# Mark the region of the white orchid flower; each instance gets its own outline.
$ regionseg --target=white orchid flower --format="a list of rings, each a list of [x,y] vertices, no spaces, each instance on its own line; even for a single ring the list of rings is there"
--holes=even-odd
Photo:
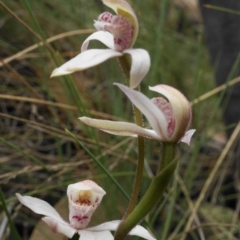
[[[103,189],[94,182],[90,180],[86,180],[68,186],[67,193],[69,204],[69,223],[65,222],[54,208],[49,204],[47,202],[40,199],[28,196],[22,196],[17,193],[16,195],[19,201],[24,205],[29,208],[34,212],[46,216],[41,219],[55,232],[60,233],[68,237],[68,238],[72,238],[77,232],[80,236],[79,240],[113,240],[114,238],[110,231],[115,231],[118,227],[121,221],[117,220],[106,222],[97,226],[86,228],[91,219],[91,217],[94,212],[99,205],[103,197],[106,193]],[[128,235],[135,235],[150,240],[155,240],[146,229],[138,225],[134,228],[132,230]]]
[[[152,129],[143,128],[133,123],[108,121],[108,120],[93,119],[86,117],[81,117],[80,119],[83,123],[109,133],[116,135],[137,137],[137,135],[157,140],[163,142],[177,142],[181,141],[189,144],[192,136],[195,131],[195,129],[187,130],[191,122],[191,117],[192,115],[190,103],[181,92],[174,88],[166,85],[158,85],[154,87],[150,87],[150,90],[157,92],[166,98],[160,97],[151,99],[151,100],[141,93],[125,86],[124,85],[115,83],[126,95],[131,101],[146,117],[151,125]]]
[[[143,49],[134,49],[132,48],[138,34],[138,22],[135,14],[130,5],[125,0],[102,0],[104,4],[113,9],[118,15],[114,15],[108,12],[102,13],[94,24],[95,27],[98,31],[89,36],[83,43],[81,49],[81,53],[52,72],[51,77],[69,74],[87,69],[97,65],[111,58],[120,57],[126,54],[131,55],[130,84],[130,88],[136,88],[146,75],[150,67],[150,58],[148,52]],[[90,40],[98,40],[108,47],[108,49],[93,49],[87,50]]]

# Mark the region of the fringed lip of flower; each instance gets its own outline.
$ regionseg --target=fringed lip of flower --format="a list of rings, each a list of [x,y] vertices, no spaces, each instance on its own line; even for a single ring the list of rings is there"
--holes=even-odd
[[[152,129],[143,128],[132,123],[122,122],[117,122],[105,120],[94,119],[86,117],[81,117],[80,120],[86,124],[112,134],[124,136],[131,136],[135,137],[139,135],[145,137],[155,139],[164,142],[177,142],[181,141],[189,144],[192,136],[196,130],[192,129],[187,131],[187,130],[191,122],[191,109],[190,104],[183,94],[174,88],[166,85],[158,85],[154,87],[150,87],[150,89],[159,93],[166,98],[159,97],[151,100],[141,93],[125,86],[124,85],[115,83],[131,101],[146,117],[151,125]]]
[[[120,57],[127,54],[131,57],[131,64],[129,84],[131,88],[135,88],[138,86],[149,70],[150,66],[150,57],[147,51],[143,49],[133,49],[132,47],[136,39],[138,31],[138,24],[136,16],[128,3],[123,0],[103,0],[104,4],[112,8],[118,15],[115,16],[106,12],[100,15],[99,20],[95,21],[94,26],[99,30],[88,37],[83,43],[81,49],[81,53],[61,66],[57,68],[52,72],[51,77],[54,77],[69,74],[87,69],[97,65],[111,58]],[[89,42],[93,40],[97,40],[104,44],[108,49],[88,49]]]
[[[88,214],[92,215],[96,208],[88,213],[88,204],[84,200],[88,200],[91,202],[89,204],[95,204],[97,199],[97,203],[100,203],[105,191],[95,183],[91,180],[87,180],[74,184],[69,185],[67,192],[68,194],[68,199],[71,198],[71,200],[69,203],[69,208],[70,212],[69,215],[70,223],[64,221],[56,210],[49,204],[47,202],[40,199],[28,196],[21,196],[18,192],[16,195],[19,201],[34,212],[45,216],[41,219],[52,229],[52,231],[60,233],[68,237],[68,238],[72,238],[75,233],[78,233],[80,236],[79,240],[100,240],[104,239],[109,240],[114,240],[113,236],[110,231],[116,231],[121,221],[120,220],[116,220],[103,223],[94,227],[87,227],[88,221],[86,225],[78,225],[84,218]],[[150,240],[155,240],[147,230],[139,225],[132,229],[129,235],[134,235]],[[76,199],[80,200],[78,204],[71,204],[71,201],[76,201]],[[76,214],[78,218],[74,218],[77,221],[72,221],[72,216],[73,218]],[[86,203],[86,208],[83,207]],[[80,204],[79,208],[76,206]],[[92,202],[89,200],[94,200]]]

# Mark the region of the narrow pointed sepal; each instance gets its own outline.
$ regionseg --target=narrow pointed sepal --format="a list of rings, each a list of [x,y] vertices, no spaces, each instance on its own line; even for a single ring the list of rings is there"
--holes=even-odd
[[[138,135],[144,137],[154,139],[161,141],[162,140],[161,136],[157,135],[155,131],[148,129],[140,127],[138,125],[131,123],[125,122],[121,122],[105,120],[96,119],[85,117],[81,117],[80,120],[87,125],[98,129],[103,131],[114,135],[125,136],[137,137]]]
[[[57,68],[52,72],[51,77],[53,77],[70,74],[77,71],[81,71],[90,68],[99,64],[111,58],[122,56],[122,53],[116,51],[111,49],[92,49],[90,50],[84,51],[58,68]]]
[[[76,229],[75,229],[68,224],[70,223],[65,222],[61,217],[57,211],[49,204],[45,201],[40,199],[29,196],[21,196],[20,194],[16,193],[16,195],[19,201],[34,212],[38,214],[44,215],[43,221],[44,221],[49,225],[51,229],[55,232],[61,233],[70,238],[73,236],[76,231]]]
[[[61,222],[65,223],[65,222],[61,217],[57,211],[48,203],[45,201],[38,198],[33,197],[29,196],[23,196],[18,193],[16,193],[16,195],[18,199],[22,204],[30,209],[34,212],[45,216],[53,218]]]
[[[192,137],[196,130],[195,129],[192,129],[188,130],[180,141],[186,143],[188,145],[190,145],[190,142]]]
[[[158,109],[154,103],[148,98],[143,94],[137,91],[131,89],[121,84],[115,83],[113,83],[117,86],[118,86],[131,101],[146,117],[148,120],[151,126],[156,133],[164,139],[168,140],[167,129],[167,122],[165,117],[162,111]]]
[[[114,49],[114,39],[112,34],[106,31],[97,31],[89,36],[83,43],[81,47],[81,52],[86,51],[88,48],[89,42],[92,40],[97,40],[101,42],[110,49]]]

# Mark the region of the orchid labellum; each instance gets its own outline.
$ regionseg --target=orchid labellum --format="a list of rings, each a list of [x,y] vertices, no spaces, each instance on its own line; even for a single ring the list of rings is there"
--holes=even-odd
[[[112,134],[124,136],[131,136],[135,137],[140,136],[158,140],[162,142],[177,142],[181,141],[189,144],[192,136],[195,130],[187,130],[191,122],[191,116],[192,116],[190,104],[189,102],[181,92],[174,88],[166,85],[158,85],[154,87],[150,87],[150,90],[157,92],[165,97],[157,97],[150,100],[143,94],[121,84],[116,84],[125,94],[131,101],[146,117],[151,125],[152,129],[144,128],[132,123],[94,119],[86,117],[81,117],[80,120],[86,124]]]
[[[16,195],[18,199],[22,204],[31,209],[35,213],[46,216],[41,219],[55,232],[61,233],[71,239],[77,232],[80,236],[79,240],[113,240],[114,238],[110,231],[115,231],[118,227],[120,223],[120,220],[116,220],[104,223],[94,227],[87,227],[87,226],[91,219],[92,215],[99,205],[103,197],[106,193],[103,189],[94,182],[90,180],[86,180],[68,186],[67,193],[69,204],[69,223],[63,220],[56,210],[50,205],[46,202],[40,199],[28,196],[22,196],[17,193]],[[150,240],[155,240],[146,229],[138,225],[134,228],[132,230],[128,235],[135,235]]]
[[[83,43],[81,49],[81,53],[52,72],[51,77],[69,74],[95,66],[111,58],[120,57],[126,54],[131,56],[130,83],[129,82],[131,88],[136,88],[148,72],[150,65],[150,58],[148,52],[143,49],[134,49],[132,48],[136,40],[138,33],[138,22],[135,14],[130,5],[125,0],[103,0],[103,3],[115,11],[117,15],[114,15],[108,12],[105,12],[101,14],[94,24],[95,27],[98,31],[89,36]],[[90,40],[98,40],[108,47],[108,49],[93,49],[87,50]]]

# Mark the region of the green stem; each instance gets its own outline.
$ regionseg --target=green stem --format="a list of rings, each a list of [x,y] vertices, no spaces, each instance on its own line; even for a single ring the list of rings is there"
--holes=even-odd
[[[143,175],[144,165],[144,138],[140,136],[138,136],[138,161],[135,178],[132,193],[131,198],[128,206],[123,219],[125,219],[134,209],[138,200],[139,193],[141,188],[141,184]],[[139,110],[139,109],[134,106],[133,105],[133,110],[135,114],[135,121],[137,125],[142,126],[143,126],[143,123],[142,114]]]
[[[8,208],[6,204],[5,200],[1,187],[0,188],[0,201],[1,205],[0,205],[3,210],[5,213],[8,219],[9,227],[10,227],[10,231],[12,234],[14,239],[17,240],[21,240],[21,237],[20,237],[18,232],[15,226],[12,218],[8,210]]]
[[[161,161],[158,168],[158,173],[163,169],[168,166],[169,163],[173,160],[175,155],[176,155],[176,151],[175,150],[176,146],[171,143],[166,142],[162,144],[161,159]]]
[[[114,240],[124,240],[127,235],[131,230],[135,226],[149,213],[158,202],[162,196],[168,184],[171,179],[177,165],[178,160],[175,154],[175,149],[176,145],[173,143],[163,143],[162,163],[167,163],[166,167],[160,171],[157,175],[152,181],[148,189],[143,197],[139,203],[134,210],[127,217],[124,221],[122,221],[120,225],[115,234]]]
[[[118,58],[119,63],[122,70],[126,78],[127,86],[131,85],[130,84],[130,76],[131,64],[131,60],[129,56],[127,55],[123,55],[123,56]]]
[[[138,137],[138,161],[135,178],[131,198],[123,219],[125,219],[134,209],[136,205],[138,198],[140,190],[144,167],[144,138],[142,137]]]
[[[136,205],[141,187],[141,183],[143,174],[144,166],[144,138],[140,136],[138,136],[138,161],[135,178],[131,197],[127,210],[123,218],[124,219],[133,211]],[[118,59],[123,71],[126,77],[127,84],[129,87],[129,83],[130,75],[129,76],[131,65],[131,61],[130,59],[126,54]],[[143,125],[143,121],[142,114],[139,110],[139,109],[134,106],[133,105],[133,109],[135,116],[135,121],[137,125],[142,127]],[[134,90],[140,91],[140,87]]]
[[[173,181],[173,185],[172,189],[173,189],[171,196],[172,195],[170,199],[171,199],[170,202],[168,209],[168,213],[164,222],[164,225],[161,237],[161,239],[167,239],[167,236],[171,225],[171,221],[174,215],[173,213],[176,202],[177,195],[178,191],[177,185],[178,185],[177,179],[175,177]]]

